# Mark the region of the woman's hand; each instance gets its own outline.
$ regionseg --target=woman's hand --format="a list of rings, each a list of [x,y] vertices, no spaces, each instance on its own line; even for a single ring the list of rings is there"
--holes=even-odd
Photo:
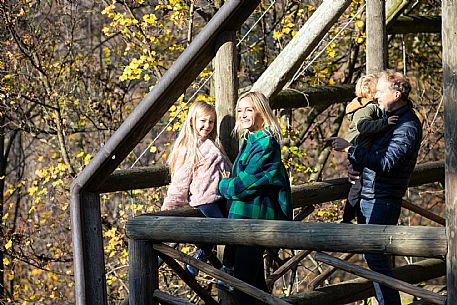
[[[223,178],[230,178],[230,171],[223,170],[221,173],[221,174]]]

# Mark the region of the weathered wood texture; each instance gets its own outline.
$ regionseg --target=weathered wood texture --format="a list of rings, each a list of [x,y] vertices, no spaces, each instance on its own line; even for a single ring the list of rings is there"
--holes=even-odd
[[[251,91],[259,91],[263,93],[268,97],[272,97],[281,91],[285,84],[289,81],[299,68],[302,63],[313,50],[335,22],[350,4],[351,0],[325,0],[317,9],[293,38],[286,46],[283,50],[263,73],[253,86]]]
[[[75,297],[77,305],[90,304],[106,304],[106,288],[104,276],[101,280],[98,273],[89,273],[103,266],[103,244],[93,248],[91,254],[82,250],[93,238],[92,227],[101,227],[101,218],[95,219],[93,223],[89,223],[83,220],[83,215],[88,214],[91,210],[84,201],[80,201],[82,192],[87,191],[98,192],[95,191],[144,137],[166,112],[169,108],[208,64],[215,55],[216,41],[221,33],[238,29],[259,4],[260,0],[231,0],[224,4],[162,77],[150,92],[127,118],[119,128],[101,148],[88,165],[78,176],[74,181],[71,187],[71,195],[72,215],[73,245],[75,261]],[[101,261],[91,265],[91,256],[102,257]],[[91,286],[92,278],[96,278],[98,282],[95,286]]]
[[[442,24],[441,16],[402,16],[395,20],[387,29],[388,34],[397,34],[420,33],[441,33],[441,22]]]
[[[161,186],[168,184],[170,180],[167,167],[163,166],[155,166],[153,167],[141,167],[124,170],[119,170],[110,175],[109,179],[99,187],[99,190],[105,192],[113,192],[134,189],[138,189]],[[307,200],[303,196],[312,197],[309,201],[317,203],[321,203],[327,201],[345,198],[350,186],[345,177],[338,179],[334,179],[321,182],[293,187],[293,192],[306,192],[307,194],[293,196],[297,196],[294,200]],[[410,186],[416,186],[428,183],[439,182],[444,182],[444,161],[435,161],[417,165],[411,178]],[[332,199],[328,199],[324,197],[320,200],[321,196],[325,196],[329,191],[337,193],[327,197]],[[313,195],[314,191],[319,192]]]
[[[106,300],[106,286],[104,258],[103,247],[102,227],[101,224],[100,198],[99,194],[87,192],[81,192],[78,199],[84,202],[84,208],[79,211],[74,211],[79,206],[71,206],[71,212],[73,216],[77,215],[81,218],[77,220],[82,224],[79,231],[72,229],[74,248],[74,257],[75,281],[82,284],[75,286],[75,295],[85,296],[81,304],[105,304]]]
[[[266,279],[267,287],[272,287],[272,286],[275,282],[277,280],[288,271],[297,267],[300,262],[307,256],[312,252],[308,250],[303,250],[298,253],[289,259],[289,260],[276,270]]]
[[[185,282],[207,305],[216,305],[218,304],[204,288],[200,286],[196,279],[183,269],[179,263],[172,258],[166,255],[159,253],[160,258]]]
[[[351,83],[346,85],[339,85],[315,87],[307,87],[299,89],[284,89],[270,99],[271,109],[312,107],[319,106],[329,106],[333,104],[351,101],[355,96],[355,86]]]
[[[333,267],[329,267],[321,273],[315,277],[312,281],[309,282],[309,287],[313,290],[317,287],[321,285],[325,280],[337,270],[337,268]],[[349,260],[352,256],[356,255],[353,253],[345,253],[339,258],[342,260]]]
[[[275,296],[258,289],[253,286],[246,283],[224,272],[214,268],[209,265],[198,260],[177,250],[167,246],[163,244],[155,244],[153,248],[164,254],[188,264],[192,265],[196,267],[200,270],[218,279],[220,279],[231,285],[235,288],[249,295],[258,299],[267,304],[276,305],[289,305],[288,303],[282,300]]]
[[[411,2],[410,0],[388,0],[385,5],[386,15],[386,23],[388,26],[398,19],[400,15]]]
[[[117,170],[110,175],[107,180],[100,185],[97,189],[98,192],[102,193],[122,191],[164,186],[170,182],[170,175],[168,167],[163,165],[156,165],[149,167],[136,167],[129,169],[121,170]]]
[[[294,208],[306,207],[311,205],[330,201],[343,199],[347,197],[350,186],[346,178],[341,178],[292,187],[293,203]],[[159,185],[164,185],[169,182],[168,175],[163,175],[164,172],[169,173],[165,167],[159,167],[155,168],[137,168],[128,170],[116,171],[110,178],[114,185],[122,189],[129,186],[128,182],[133,186],[145,186],[150,180],[154,180],[155,173],[158,173],[164,181]],[[410,183],[410,187],[438,181],[444,181],[444,163],[441,161],[435,161],[417,165],[413,173]],[[189,206],[174,210],[156,212],[153,215],[162,216],[200,217],[203,216],[198,210]],[[132,173],[133,179],[126,178]],[[109,186],[104,187],[106,190]]]
[[[317,253],[314,259],[354,274],[368,279],[390,287],[424,299],[433,304],[443,305],[446,304],[446,297],[426,290],[408,283],[385,275],[359,266],[342,260],[324,253]]]
[[[145,240],[134,240],[130,239],[128,242],[129,266],[128,280],[129,284],[129,304],[140,305],[159,305],[158,301],[153,298],[153,291],[159,288],[158,279],[158,258],[156,253],[153,248],[152,242]]]
[[[406,200],[402,200],[402,207],[403,207],[420,215],[435,222],[444,226],[445,224],[445,219],[433,213],[428,210],[424,209],[419,206],[415,205],[410,202]]]
[[[236,33],[233,31],[222,33],[217,41],[217,46],[218,50],[214,59],[214,71],[216,109],[218,120],[217,126],[218,130],[219,138],[229,158],[233,161],[238,153],[238,142],[237,138],[232,137],[231,132],[235,125],[235,109],[238,96],[238,79],[237,74],[238,70],[236,40]]]
[[[442,21],[443,69],[444,73],[443,82],[444,114],[445,132],[444,130],[445,142],[445,156],[446,188],[445,192],[446,210],[447,219],[446,224],[448,243],[447,270],[448,304],[457,304],[457,42],[457,1],[451,0],[442,0]]]
[[[366,73],[377,73],[387,68],[387,38],[385,22],[385,0],[367,0],[366,15]]]
[[[300,293],[293,296],[282,298],[288,302],[295,305],[328,305],[347,304],[368,298],[374,295],[374,289],[371,281],[360,278],[319,288],[313,291]],[[445,275],[446,271],[445,261],[438,259],[426,259],[410,265],[403,266],[393,269],[394,274],[396,278],[412,284],[419,283]]]
[[[284,221],[256,220],[244,219],[240,220],[166,216],[168,217],[141,215],[127,222],[126,229],[126,234],[129,238],[138,239],[146,239],[156,242],[178,242],[247,245],[274,248],[299,249],[358,253],[378,253],[430,257],[440,257],[446,254],[447,246],[444,228],[410,226],[361,225]]]
[[[194,303],[192,303],[180,298],[161,291],[157,289],[153,292],[153,297],[160,301],[160,304],[180,305],[197,305]]]

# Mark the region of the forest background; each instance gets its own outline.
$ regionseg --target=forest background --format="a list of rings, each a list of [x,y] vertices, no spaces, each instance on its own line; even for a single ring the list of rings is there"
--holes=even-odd
[[[5,304],[74,304],[71,231],[69,209],[69,188],[73,180],[142,99],[152,88],[219,8],[223,1],[143,0],[110,1],[24,0],[0,0],[0,42],[0,210],[2,242],[0,256],[0,303]],[[440,34],[405,34],[388,36],[389,67],[406,72],[413,84],[412,98],[424,126],[424,138],[418,163],[444,159],[441,47]],[[346,163],[343,154],[331,152],[322,139],[332,135],[343,135],[348,123],[344,116],[345,104],[336,102],[325,109],[311,107],[278,111],[286,139],[283,148],[283,157],[295,185],[345,176]],[[238,47],[240,88],[245,89],[252,85],[317,8],[322,1],[265,0],[261,4],[239,31],[239,40],[252,29]],[[365,71],[365,17],[362,0],[353,0],[350,6],[288,85],[298,91],[306,87],[353,83]],[[159,211],[166,187],[158,188],[106,194],[102,195],[103,232],[109,304],[117,304],[128,295],[127,273],[128,269],[126,239],[123,225],[136,213]],[[187,107],[195,100],[205,100],[214,103],[214,93],[211,79],[212,67],[211,63],[186,92],[119,167],[123,169],[165,163],[170,147],[185,116]],[[435,184],[409,190],[408,195],[414,202],[443,216],[444,192],[440,185]],[[307,220],[340,222],[343,201],[321,204]],[[162,281],[161,288],[196,302],[199,300],[164,266],[160,271],[170,278]],[[411,15],[441,15],[440,0],[416,1],[403,13]],[[313,261],[299,273],[294,289],[302,291],[320,267]],[[402,224],[432,225],[426,220],[404,211],[401,218]],[[338,282],[347,276],[337,272],[328,282]],[[278,285],[274,293],[295,293]],[[184,246],[182,251],[192,251],[192,246]]]

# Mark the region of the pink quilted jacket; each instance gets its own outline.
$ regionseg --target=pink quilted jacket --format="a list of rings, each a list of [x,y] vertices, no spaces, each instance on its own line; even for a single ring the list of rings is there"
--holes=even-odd
[[[193,170],[190,163],[185,160],[178,160],[166,197],[160,210],[167,210],[179,208],[189,204],[194,207],[214,202],[223,198],[217,192],[218,183],[222,177],[222,171],[230,172],[231,168],[231,163],[216,146],[212,140],[207,139],[199,145],[199,152],[203,157],[200,161],[197,167]]]

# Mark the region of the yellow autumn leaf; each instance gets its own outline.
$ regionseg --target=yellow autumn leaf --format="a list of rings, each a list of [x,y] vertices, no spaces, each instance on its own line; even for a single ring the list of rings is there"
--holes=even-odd
[[[6,243],[5,248],[7,251],[10,247],[11,249],[12,244],[12,240],[11,239]]]
[[[28,189],[29,195],[33,195],[37,192],[38,188],[37,186],[33,186]]]
[[[5,266],[10,264],[10,262],[8,258],[3,258],[3,263]]]
[[[283,34],[280,32],[274,31],[273,35],[273,39],[279,39]]]
[[[362,28],[364,26],[364,22],[361,20],[359,20],[355,22],[355,24],[358,28]]]

